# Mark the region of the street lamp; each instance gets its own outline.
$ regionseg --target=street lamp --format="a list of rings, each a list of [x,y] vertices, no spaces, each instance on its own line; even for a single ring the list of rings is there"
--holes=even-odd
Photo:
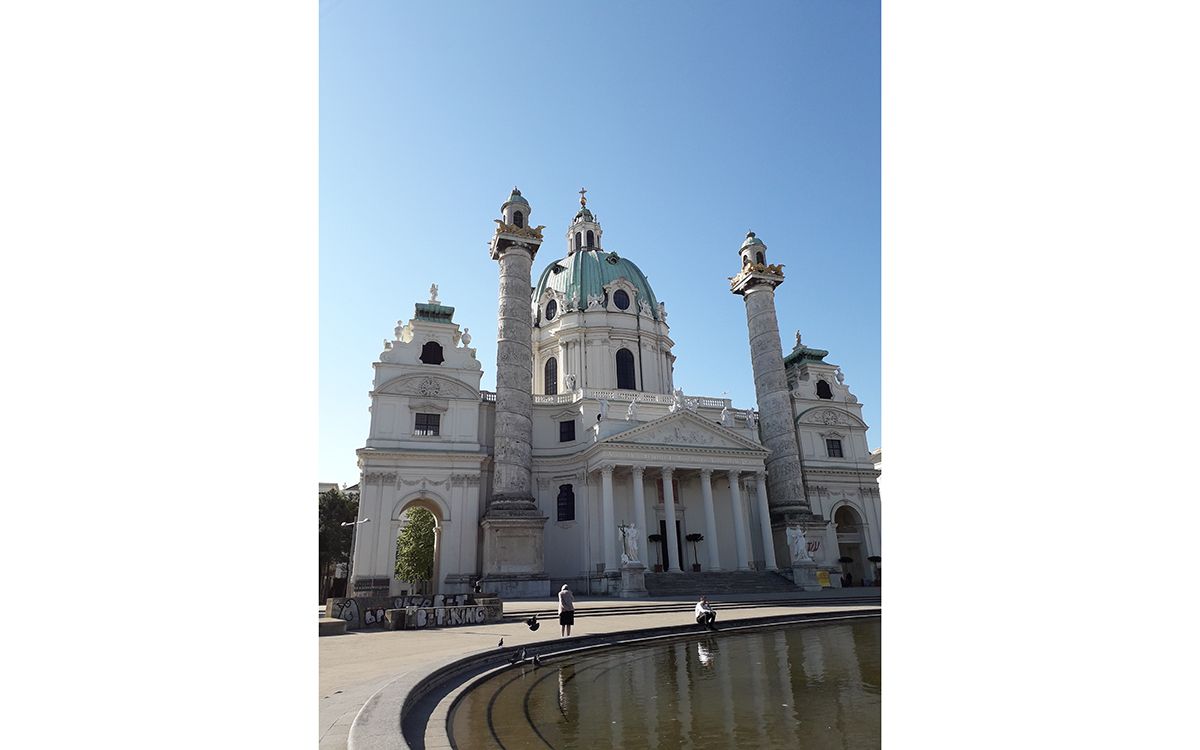
[[[357,538],[357,526],[370,521],[370,518],[366,518],[353,522],[345,522],[341,523],[342,528],[348,526],[355,527],[352,533],[352,548],[349,562],[347,568],[347,585],[345,595],[348,598],[353,596],[353,576],[352,578],[354,555],[356,550]]]

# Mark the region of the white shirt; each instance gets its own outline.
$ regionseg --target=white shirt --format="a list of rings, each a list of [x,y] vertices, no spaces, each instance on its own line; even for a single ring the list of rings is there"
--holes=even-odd
[[[573,612],[573,593],[569,590],[559,591],[559,613],[566,612]]]
[[[697,602],[695,609],[695,616],[699,617],[700,615],[708,613],[714,613],[710,605],[705,602]]]

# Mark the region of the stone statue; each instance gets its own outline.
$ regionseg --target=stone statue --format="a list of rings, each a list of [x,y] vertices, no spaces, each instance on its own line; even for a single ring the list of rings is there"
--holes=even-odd
[[[667,319],[667,313],[665,307],[665,303],[659,302],[658,308],[659,316],[660,320],[665,323]]]
[[[464,346],[469,345],[472,337],[469,333],[469,328],[464,328],[462,335],[461,340]]]
[[[720,420],[720,424],[724,427],[731,427],[733,424],[732,416],[727,405],[725,405],[721,411]]]
[[[440,304],[437,298],[438,290],[438,285],[435,283],[430,286],[430,295],[429,304]]]
[[[642,299],[639,302],[639,308],[642,314],[648,316],[653,315],[649,304],[646,300]]]
[[[609,407],[609,403],[607,399],[601,399],[599,405],[599,420],[602,421],[607,418],[608,411]]]
[[[791,560],[793,564],[811,559],[807,551],[807,542],[802,528],[798,526],[788,526],[786,532]]]
[[[669,410],[672,414],[679,411],[683,408],[684,395],[681,389],[677,389],[674,390],[672,403]]]
[[[753,410],[748,410],[746,413],[746,424],[748,429],[757,430],[758,424],[758,420]]]
[[[836,381],[840,384],[844,384],[845,376],[839,365],[836,369],[835,374]]]
[[[635,524],[628,524],[619,526],[620,533],[622,534],[623,544],[622,564],[640,563],[638,539],[639,532]]]
[[[603,305],[603,297],[599,295],[590,294],[587,299],[588,305],[587,310],[595,310],[602,309]]]
[[[579,295],[578,291],[574,291],[566,300],[565,311],[573,311],[579,308]]]
[[[392,342],[386,339],[384,339],[383,343],[383,347],[384,351],[388,351],[392,349]]]
[[[798,328],[795,333],[795,348],[801,348],[802,346],[801,336],[801,332]]]
[[[569,373],[564,376],[564,381],[567,391],[574,391],[576,384],[576,375]]]
[[[626,417],[625,416],[626,421],[636,421],[637,415],[636,405],[636,401],[631,401],[627,410]]]

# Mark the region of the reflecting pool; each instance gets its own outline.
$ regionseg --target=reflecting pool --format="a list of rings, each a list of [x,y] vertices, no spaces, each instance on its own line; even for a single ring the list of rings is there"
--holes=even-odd
[[[880,619],[874,618],[846,623],[787,627],[739,634],[699,634],[693,639],[663,644],[607,650],[554,662],[541,667],[517,666],[501,671],[465,694],[450,713],[450,740],[458,749],[503,748],[514,750],[529,748],[876,748],[880,746]]]

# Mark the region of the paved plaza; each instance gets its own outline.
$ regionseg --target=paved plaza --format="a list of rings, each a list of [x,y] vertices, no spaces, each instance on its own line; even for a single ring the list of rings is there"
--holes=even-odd
[[[559,628],[555,614],[556,602],[546,599],[504,602],[506,618],[520,612],[539,611],[542,624],[538,631],[532,631],[521,621],[516,619],[485,625],[402,631],[369,630],[319,638],[319,734],[321,750],[344,750],[355,715],[372,695],[397,678],[423,673],[435,665],[496,648],[501,637],[505,646],[525,646],[559,640]],[[577,618],[571,636],[585,636],[691,623],[694,598],[621,600],[604,597],[580,597],[576,599]],[[778,593],[711,596],[721,622],[738,619],[862,609],[861,598],[880,595],[878,587],[824,591],[817,594],[796,594],[787,602]]]

